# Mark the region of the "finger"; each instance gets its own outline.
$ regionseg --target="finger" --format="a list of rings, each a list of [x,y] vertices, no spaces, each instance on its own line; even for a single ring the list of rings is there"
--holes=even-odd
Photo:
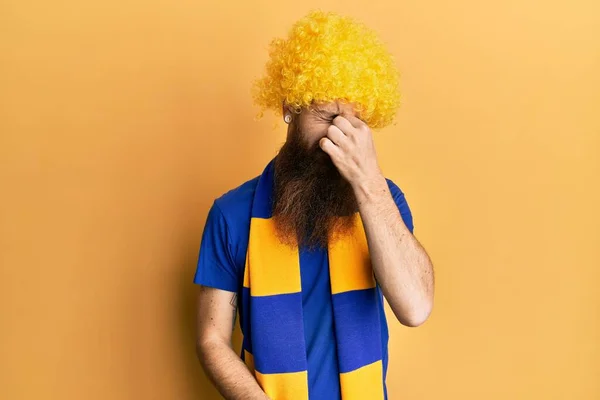
[[[346,148],[348,138],[340,128],[334,125],[332,125],[328,127],[327,136],[335,145],[344,148]]]
[[[337,146],[327,137],[324,137],[319,140],[319,145],[323,151],[327,153],[332,159],[335,158],[339,157],[341,154],[341,149]]]
[[[350,121],[346,118],[340,115],[338,115],[338,116],[334,118],[332,122],[334,126],[338,127],[340,130],[346,134],[351,134],[351,133],[355,128]]]
[[[347,115],[347,120],[351,123],[354,128],[361,128],[367,124],[359,118],[351,115]]]

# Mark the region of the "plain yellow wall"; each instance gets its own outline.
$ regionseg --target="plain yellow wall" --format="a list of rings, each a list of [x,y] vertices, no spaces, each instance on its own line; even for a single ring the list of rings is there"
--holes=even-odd
[[[271,115],[256,123],[249,93],[250,81],[262,71],[270,39],[284,35],[291,24],[315,6],[357,17],[380,32],[401,67],[403,103],[397,125],[377,133],[376,141],[381,168],[404,189],[413,212],[417,234],[437,266],[437,290],[434,314],[425,326],[411,330],[391,321],[391,361],[388,378],[390,399],[600,399],[600,77],[600,3],[596,1],[340,1],[248,2],[69,0],[54,2],[6,0],[0,6],[0,399],[217,399],[194,357],[193,276],[204,221],[213,198],[259,174],[285,139],[284,125]]]

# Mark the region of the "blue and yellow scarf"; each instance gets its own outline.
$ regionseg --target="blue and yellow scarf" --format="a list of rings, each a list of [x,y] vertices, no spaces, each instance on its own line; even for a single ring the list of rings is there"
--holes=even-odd
[[[247,309],[241,322],[244,333],[242,357],[267,395],[273,400],[308,400],[307,360],[303,322],[302,295],[299,250],[282,244],[277,238],[272,213],[272,198],[274,174],[274,158],[267,166],[259,178],[253,200],[248,248],[247,252],[242,295],[242,301]],[[384,400],[384,390],[381,333],[376,284],[371,266],[366,237],[360,216],[358,212],[352,216],[354,223],[353,233],[329,244],[328,252],[335,333],[340,374],[341,396],[343,400]]]

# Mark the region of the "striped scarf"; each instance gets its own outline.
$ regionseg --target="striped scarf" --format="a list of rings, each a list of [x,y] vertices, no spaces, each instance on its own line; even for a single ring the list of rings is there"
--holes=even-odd
[[[259,178],[253,200],[249,238],[242,293],[242,300],[246,309],[241,321],[244,334],[242,349],[242,358],[266,394],[273,400],[308,400],[307,358],[304,333],[299,250],[282,244],[277,238],[272,213],[272,198],[274,174],[274,158],[267,166]],[[342,400],[384,400],[384,390],[381,333],[376,285],[370,261],[365,233],[359,212],[350,217],[355,222],[352,233],[328,245],[328,257],[341,393]]]

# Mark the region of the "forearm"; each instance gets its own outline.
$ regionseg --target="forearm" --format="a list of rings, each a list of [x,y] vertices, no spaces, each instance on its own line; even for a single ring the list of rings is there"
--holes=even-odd
[[[377,280],[393,312],[401,323],[408,326],[417,326],[423,323],[430,314],[433,302],[433,268],[430,260],[425,250],[411,233],[404,223],[397,206],[391,196],[385,177],[381,177],[368,182],[363,182],[355,186],[355,193],[359,204],[359,208],[367,239],[372,266]]]
[[[244,363],[226,343],[215,340],[199,344],[197,350],[200,361],[207,375],[224,398],[228,400],[270,400],[263,391],[252,374]]]

